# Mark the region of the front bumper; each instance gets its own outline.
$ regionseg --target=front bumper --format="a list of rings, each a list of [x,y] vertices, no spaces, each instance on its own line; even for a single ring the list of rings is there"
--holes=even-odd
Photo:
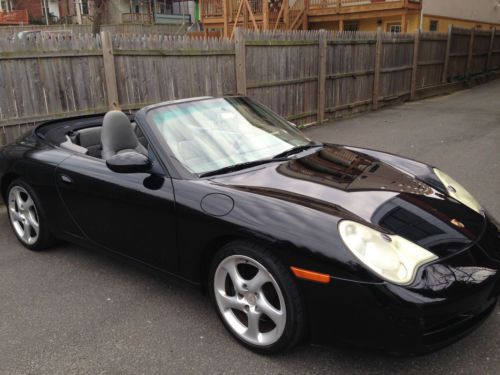
[[[480,240],[470,248],[443,260],[424,267],[413,284],[405,287],[387,283],[365,283],[332,278],[330,283],[321,285],[305,281],[299,281],[308,310],[310,325],[311,338],[314,343],[325,344],[336,341],[347,342],[360,346],[366,346],[400,354],[418,354],[435,350],[459,339],[474,329],[494,311],[500,294],[500,235],[496,226],[487,220],[486,230]]]

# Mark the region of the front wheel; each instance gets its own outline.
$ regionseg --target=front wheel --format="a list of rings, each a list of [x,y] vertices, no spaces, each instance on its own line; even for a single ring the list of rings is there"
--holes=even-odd
[[[218,314],[224,324],[237,340],[247,347],[257,352],[267,354],[279,352],[289,349],[297,343],[303,335],[304,321],[303,308],[297,287],[290,272],[269,250],[253,244],[244,242],[234,242],[223,247],[216,256],[212,264],[210,275],[210,291]]]
[[[12,228],[19,241],[27,248],[35,251],[42,250],[50,246],[53,242],[53,238],[50,233],[40,201],[31,187],[21,179],[16,179],[8,187],[8,195],[7,205],[9,220]]]

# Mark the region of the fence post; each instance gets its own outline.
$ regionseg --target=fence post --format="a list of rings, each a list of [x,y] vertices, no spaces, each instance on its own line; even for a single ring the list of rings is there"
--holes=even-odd
[[[320,125],[320,123],[324,122],[325,114],[325,102],[326,70],[326,58],[327,42],[326,33],[324,30],[320,30],[319,34],[318,55],[319,64],[318,69],[318,106],[317,121]]]
[[[419,59],[420,41],[421,36],[420,29],[418,29],[415,33],[414,45],[413,60],[412,68],[411,85],[411,91],[410,98],[411,100],[415,100],[416,96],[417,83],[418,63]]]
[[[247,95],[246,74],[246,49],[245,42],[244,38],[242,34],[242,29],[238,28],[236,29],[235,46],[236,84],[237,88],[237,94],[242,95]]]
[[[374,71],[373,88],[372,107],[374,110],[378,110],[379,93],[380,89],[380,78],[381,58],[383,45],[382,44],[382,28],[379,26],[377,29],[376,46]]]
[[[103,57],[106,88],[108,104],[108,107],[112,110],[120,109],[119,105],[117,84],[116,77],[113,49],[111,37],[110,33],[107,31],[102,31],[101,33],[102,53]]]
[[[442,83],[446,83],[448,78],[448,74],[450,55],[451,45],[453,33],[453,26],[449,25],[448,29],[447,46],[446,44],[445,58],[443,70],[442,81]]]
[[[492,57],[493,52],[494,42],[496,34],[496,29],[494,26],[491,30],[491,36],[490,43],[489,47],[487,60],[486,67],[486,71],[488,71],[490,70]]]
[[[475,29],[476,28],[472,28],[471,31],[469,44],[468,49],[467,65],[466,70],[466,79],[468,80],[470,76],[472,67],[474,43]]]

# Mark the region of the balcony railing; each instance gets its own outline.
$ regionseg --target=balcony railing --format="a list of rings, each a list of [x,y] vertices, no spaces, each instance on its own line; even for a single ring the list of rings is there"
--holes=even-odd
[[[392,3],[399,2],[403,5],[405,0],[309,0],[309,8],[330,8],[351,7],[383,4],[384,3]],[[200,0],[202,18],[223,17],[224,13],[223,4],[223,0]],[[227,10],[229,19],[235,19],[240,7],[240,0],[227,0]],[[262,7],[263,0],[247,0],[254,16],[261,16],[263,12]],[[300,12],[299,6],[304,8],[306,3],[304,0],[288,0],[290,12],[294,12]],[[279,12],[280,3],[267,0],[269,5],[269,13],[271,19],[273,14]],[[407,0],[411,3],[421,3],[421,0]],[[239,16],[242,16],[246,7],[243,6]],[[273,8],[277,3],[278,9]],[[291,13],[290,16],[293,17]]]
[[[152,23],[152,15],[149,13],[122,13],[122,23]]]
[[[401,2],[401,0],[310,0],[311,7],[316,8],[322,8],[343,7],[347,7],[367,5],[374,4],[386,3],[395,2]],[[421,0],[417,0],[418,3]]]
[[[28,14],[27,10],[14,10],[10,11],[0,11],[0,25],[11,25],[28,24],[29,22]]]
[[[201,5],[202,13],[204,17],[221,17],[223,14],[223,6],[222,8],[223,1],[221,0],[202,0]]]

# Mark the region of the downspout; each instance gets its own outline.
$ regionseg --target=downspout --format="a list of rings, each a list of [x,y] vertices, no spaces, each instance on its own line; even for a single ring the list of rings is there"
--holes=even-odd
[[[48,16],[49,11],[49,7],[48,0],[42,0],[42,3],[45,9],[44,14],[45,12],[46,25],[49,25],[49,14]]]

